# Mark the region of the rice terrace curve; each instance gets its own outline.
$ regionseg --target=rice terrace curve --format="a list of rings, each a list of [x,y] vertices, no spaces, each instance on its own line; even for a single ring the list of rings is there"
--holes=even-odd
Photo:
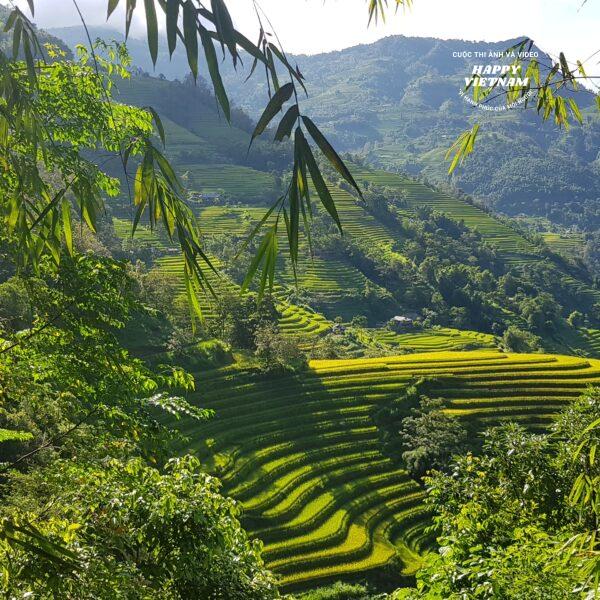
[[[555,355],[522,355],[488,351],[468,352],[437,352],[369,359],[311,361],[309,373],[266,378],[232,367],[201,373],[202,390],[197,403],[215,409],[216,417],[200,429],[191,422],[180,424],[214,474],[221,476],[225,492],[242,504],[244,525],[264,543],[264,558],[268,567],[281,577],[283,589],[303,588],[350,574],[361,574],[399,560],[404,573],[410,574],[419,566],[420,554],[432,542],[426,530],[428,516],[422,502],[425,492],[397,465],[379,451],[378,430],[373,418],[377,409],[400,395],[403,389],[417,378],[431,378],[430,394],[444,399],[447,410],[479,429],[511,420],[541,431],[548,426],[555,412],[591,385],[600,383],[600,361]]]

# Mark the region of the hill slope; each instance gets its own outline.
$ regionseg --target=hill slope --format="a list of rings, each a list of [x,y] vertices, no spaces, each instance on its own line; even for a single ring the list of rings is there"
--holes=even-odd
[[[198,396],[198,404],[216,409],[216,417],[200,429],[192,421],[183,423],[182,430],[192,438],[192,445],[222,478],[226,493],[239,500],[245,509],[244,524],[265,543],[264,556],[268,566],[281,576],[284,588],[306,588],[324,580],[361,574],[385,565],[398,555],[406,572],[411,572],[419,563],[418,553],[431,542],[424,531],[428,518],[422,504],[423,492],[393,461],[381,454],[374,416],[377,410],[400,395],[404,387],[420,376],[434,377],[427,394],[446,400],[446,409],[478,429],[508,420],[518,421],[533,428],[546,428],[555,410],[581,393],[588,384],[600,382],[600,361],[549,355],[511,355],[487,351],[462,353],[434,353],[360,360],[312,361],[309,372],[277,378],[263,378],[235,367],[200,374],[203,390]]]
[[[453,184],[491,203],[495,208],[508,214],[522,213],[548,217],[555,222],[578,225],[592,231],[600,226],[600,193],[598,151],[600,143],[600,119],[596,116],[585,116],[585,123],[566,132],[557,129],[552,122],[542,124],[534,111],[513,110],[497,114],[475,110],[458,96],[475,63],[497,63],[498,59],[454,58],[453,52],[504,51],[517,40],[494,43],[393,36],[368,45],[363,45],[325,54],[293,57],[307,76],[309,98],[303,102],[304,109],[315,117],[340,149],[363,152],[371,161],[382,166],[424,176],[438,183],[448,181],[444,153],[457,136],[476,121],[483,124],[476,154],[452,180]],[[227,82],[236,101],[253,116],[258,115],[265,103],[266,90],[260,78],[254,76],[247,84],[228,71]],[[588,107],[594,98],[582,93],[577,100]]]

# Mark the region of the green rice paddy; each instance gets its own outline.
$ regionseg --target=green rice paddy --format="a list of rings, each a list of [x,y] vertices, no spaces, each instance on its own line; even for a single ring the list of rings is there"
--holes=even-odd
[[[280,576],[283,589],[300,589],[349,575],[364,575],[398,558],[407,574],[419,566],[419,556],[432,542],[425,529],[429,518],[423,503],[423,492],[398,465],[380,453],[373,412],[398,396],[409,383],[422,376],[437,377],[429,394],[446,399],[447,410],[479,428],[495,425],[507,420],[517,421],[533,429],[545,429],[558,409],[578,396],[590,384],[600,384],[600,361],[553,355],[512,355],[489,350],[466,352],[437,352],[371,359],[312,361],[308,373],[262,378],[235,366],[200,374],[197,404],[215,409],[216,417],[200,427],[190,421],[181,424],[193,447],[222,479],[225,492],[239,501],[244,509],[243,524],[264,543],[264,558],[268,567]]]

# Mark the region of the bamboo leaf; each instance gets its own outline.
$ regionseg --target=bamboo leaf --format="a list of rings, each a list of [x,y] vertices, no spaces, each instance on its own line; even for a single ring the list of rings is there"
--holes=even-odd
[[[32,85],[37,85],[37,76],[32,52],[31,47],[29,35],[27,31],[23,31],[22,40],[23,38],[23,48],[25,56],[25,60],[27,68],[29,79]]]
[[[63,188],[53,197],[39,214],[31,225],[29,230],[31,231],[42,221],[51,210],[55,208],[62,199],[66,193],[66,189]],[[42,194],[46,199],[47,194]]]
[[[275,44],[269,43],[269,48],[271,51],[287,69],[290,75],[295,79],[296,79],[306,93],[306,88],[304,82],[304,78],[296,66],[295,70],[289,62],[283,53],[279,49]]]
[[[231,113],[229,100],[224,86],[222,80],[220,72],[216,53],[212,39],[208,32],[204,27],[200,27],[200,35],[211,79],[216,97],[225,114],[227,121],[231,121]]]
[[[198,75],[198,48],[197,31],[196,10],[191,0],[187,0],[183,8],[183,31],[188,63],[195,79]]]
[[[354,187],[362,198],[362,193],[357,183],[343,161],[332,146],[311,119],[307,116],[303,116],[302,119],[309,133],[320,149],[332,165],[347,182]]]
[[[572,77],[566,58],[563,52],[560,52],[559,57],[560,66],[562,74],[564,79],[571,79]]]
[[[237,259],[245,250],[248,246],[252,240],[267,221],[276,208],[283,202],[284,198],[280,197],[276,203],[268,210],[258,223],[253,229],[242,245],[235,258]]]
[[[126,7],[126,39],[128,38],[129,34],[130,27],[134,11],[135,11],[137,0],[127,0]]]
[[[192,322],[193,329],[195,329],[195,318],[203,319],[203,314],[196,294],[192,283],[192,279],[186,263],[184,270],[184,277],[189,304],[191,308],[191,312]]]
[[[223,51],[226,44],[233,59],[234,67],[236,64],[238,55],[237,53],[235,37],[235,29],[230,14],[226,5],[222,0],[211,0],[211,6],[218,37]]]
[[[475,124],[472,129],[462,133],[448,150],[445,155],[446,161],[454,153],[448,172],[450,174],[455,170],[459,163],[462,163],[469,154],[473,152],[475,143],[478,133],[480,127],[479,124]]]
[[[13,33],[13,45],[12,49],[13,55],[13,60],[16,60],[18,57],[21,41],[23,30],[23,22],[19,17],[16,21]]]
[[[144,0],[147,28],[147,34],[148,44],[153,64],[155,67],[158,55],[158,25],[155,4],[155,0]]]
[[[265,235],[249,267],[241,287],[241,291],[243,292],[247,291],[248,287],[254,278],[258,269],[266,256],[271,243],[271,239],[273,235],[273,229],[270,229]]]
[[[295,266],[298,259],[299,221],[300,207],[299,209],[298,184],[298,168],[297,165],[294,169],[290,190],[290,215],[288,231],[288,236],[291,260],[295,271]]]
[[[268,71],[270,73],[274,89],[276,93],[280,89],[279,78],[278,80],[277,70],[274,62],[273,55],[271,49],[267,46],[266,52]]]
[[[334,220],[342,234],[342,227],[336,207],[330,192],[325,182],[309,145],[301,129],[297,127],[295,137],[299,142],[299,148],[303,160],[308,168],[312,180],[322,204],[327,211]]]
[[[285,103],[291,98],[294,88],[292,83],[287,83],[278,90],[271,98],[259,120],[253,132],[250,144],[253,142],[256,137],[262,134],[271,121],[282,108]]]
[[[118,6],[120,1],[121,0],[109,0],[108,2],[107,17],[107,21]]]
[[[71,209],[69,201],[65,198],[62,203],[62,215],[63,229],[65,240],[65,242],[69,255],[73,256],[73,241],[72,237],[71,214]]]
[[[174,191],[179,192],[182,190],[182,187],[173,168],[170,163],[163,154],[162,154],[155,148],[153,148],[153,157],[158,164],[161,172],[164,177],[169,185]]]
[[[582,124],[583,122],[583,118],[579,108],[577,104],[573,98],[569,98],[568,100],[570,108],[573,114],[579,123]]]
[[[163,148],[166,144],[166,139],[164,127],[162,121],[160,117],[154,108],[150,106],[144,108],[151,113],[159,134]]]
[[[4,32],[6,32],[10,31],[13,27],[16,21],[20,11],[18,9],[14,9],[10,14],[7,20],[4,28]]]
[[[176,49],[177,39],[178,21],[180,4],[180,0],[167,0],[166,9],[166,24],[168,45],[170,56],[172,56],[175,49]]]
[[[299,111],[298,106],[299,105],[295,104],[290,107],[284,116],[281,120],[275,135],[274,140],[277,141],[283,141],[284,138],[291,136],[292,130],[295,123],[299,116]]]

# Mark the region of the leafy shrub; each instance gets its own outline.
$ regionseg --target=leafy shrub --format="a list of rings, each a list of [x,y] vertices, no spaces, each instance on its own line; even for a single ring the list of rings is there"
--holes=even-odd
[[[534,352],[540,349],[541,343],[541,339],[537,336],[529,332],[522,330],[515,326],[511,325],[505,331],[502,338],[501,344],[505,351],[523,353]]]
[[[257,329],[255,336],[255,354],[259,360],[263,371],[270,372],[299,371],[307,366],[307,360],[305,354],[300,348],[296,339],[292,337],[282,335],[275,324],[271,323],[267,323]]]
[[[279,597],[273,578],[263,567],[257,543],[249,541],[238,520],[238,510],[232,501],[220,496],[218,480],[201,472],[198,459],[188,456],[168,462],[165,472],[146,466],[140,458],[124,462],[114,460],[91,468],[57,461],[46,475],[53,485],[78,481],[66,497],[58,499],[49,513],[36,519],[35,528],[16,525],[31,517],[16,510],[4,522],[4,532],[11,534],[0,541],[0,562],[6,566],[0,587],[6,597],[69,598],[87,599],[144,598],[174,599],[199,598],[221,598],[231,600],[267,600]]]
[[[321,588],[307,593],[300,596],[298,600],[368,600],[372,597],[365,586],[357,584],[349,584],[337,582],[330,586]]]
[[[401,442],[405,450],[402,454],[402,458],[412,478],[419,479],[432,469],[446,470],[453,455],[465,451],[467,442],[467,431],[457,418],[443,412],[444,406],[443,400],[422,397],[418,408],[411,409],[411,415],[403,419],[398,434]]]

